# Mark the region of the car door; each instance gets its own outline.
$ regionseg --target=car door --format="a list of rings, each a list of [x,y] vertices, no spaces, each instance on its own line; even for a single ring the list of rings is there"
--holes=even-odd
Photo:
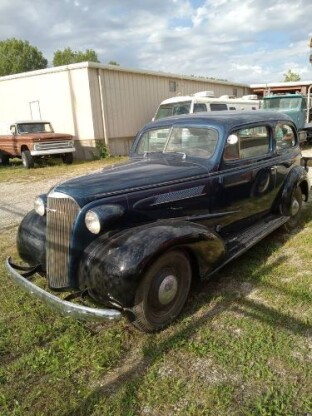
[[[212,194],[214,195],[211,201],[211,211],[215,214],[219,215],[219,228],[227,227],[245,219],[260,215],[270,210],[276,195],[276,167],[274,154],[273,137],[273,129],[268,125],[261,124],[235,130],[227,137],[220,165],[219,174],[212,182]]]

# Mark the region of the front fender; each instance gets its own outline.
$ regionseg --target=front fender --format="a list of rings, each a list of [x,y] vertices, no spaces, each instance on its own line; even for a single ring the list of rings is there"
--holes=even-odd
[[[46,216],[41,216],[37,214],[33,209],[25,216],[19,226],[17,234],[17,247],[19,255],[24,261],[31,265],[35,265],[40,264],[43,270],[45,270],[46,259],[45,256],[46,232]]]
[[[167,221],[160,221],[125,230],[109,238],[106,234],[101,236],[89,245],[81,261],[79,272],[79,287],[83,289],[87,288],[96,293],[99,300],[106,300],[108,295],[126,308],[132,306],[136,289],[146,269],[153,261],[158,256],[172,248],[180,247],[190,251],[197,262],[200,275],[204,275],[224,256],[225,248],[222,239],[202,225],[190,222],[178,220],[171,220]]]

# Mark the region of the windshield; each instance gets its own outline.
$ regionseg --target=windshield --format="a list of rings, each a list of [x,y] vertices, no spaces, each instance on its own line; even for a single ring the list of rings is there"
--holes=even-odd
[[[161,118],[168,117],[176,115],[186,114],[190,113],[191,101],[186,101],[184,102],[164,104],[160,105],[155,116],[155,119],[159,119]]]
[[[270,98],[264,98],[263,103],[263,108],[266,109],[277,109],[286,110],[299,109],[301,104],[302,98],[300,97],[278,97]]]
[[[52,127],[50,123],[45,123],[41,122],[43,123],[20,123],[17,125],[17,129],[18,133],[22,134],[27,133],[53,133],[53,131]]]
[[[212,128],[202,127],[174,127],[170,128],[162,128],[150,130],[143,133],[136,147],[135,153],[138,155],[143,155],[150,152],[178,153],[182,153],[188,156],[192,156],[208,158],[212,156],[216,147],[218,139],[218,132]]]

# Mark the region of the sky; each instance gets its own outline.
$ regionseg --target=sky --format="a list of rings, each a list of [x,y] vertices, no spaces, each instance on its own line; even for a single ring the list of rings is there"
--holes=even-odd
[[[102,65],[114,60],[126,68],[215,78],[245,84],[279,82],[284,80],[284,74],[290,69],[300,75],[301,80],[312,80],[312,66],[309,61],[310,50],[309,43],[312,33],[311,17],[312,13],[312,0],[110,0],[0,0],[0,41],[14,37],[28,42],[39,49],[52,67],[54,52],[68,47],[76,51],[95,50]]]

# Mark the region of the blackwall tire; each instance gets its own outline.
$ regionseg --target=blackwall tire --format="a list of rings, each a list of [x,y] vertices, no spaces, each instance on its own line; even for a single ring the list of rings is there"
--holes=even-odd
[[[73,155],[72,153],[68,153],[64,155],[63,154],[62,159],[63,163],[69,165],[73,163]]]
[[[23,150],[22,153],[22,161],[23,165],[26,169],[33,168],[34,166],[34,160],[29,151],[30,150]]]
[[[132,310],[135,317],[133,325],[144,332],[155,332],[169,325],[180,313],[187,299],[191,285],[192,273],[189,258],[182,251],[174,250],[160,256],[148,269],[138,287],[135,298],[135,304]]]
[[[9,156],[5,154],[0,154],[0,164],[4,166],[8,166],[9,164]]]
[[[290,232],[295,228],[298,226],[301,217],[302,209],[302,192],[300,187],[296,187],[293,191],[292,196],[290,202],[290,207],[288,207],[290,218],[283,226],[284,231],[289,232]]]

